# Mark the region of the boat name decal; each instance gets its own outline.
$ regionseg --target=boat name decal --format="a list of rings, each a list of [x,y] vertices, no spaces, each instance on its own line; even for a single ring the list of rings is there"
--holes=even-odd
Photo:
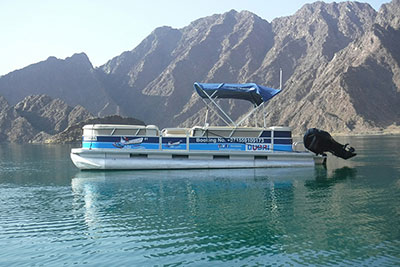
[[[267,151],[271,150],[270,144],[256,144],[252,143],[254,144],[246,144],[246,151]]]

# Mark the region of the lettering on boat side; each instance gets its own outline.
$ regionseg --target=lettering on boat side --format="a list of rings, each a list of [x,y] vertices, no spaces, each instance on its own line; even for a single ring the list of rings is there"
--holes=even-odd
[[[237,143],[263,143],[265,141],[264,138],[248,137],[232,137],[228,139],[230,139],[230,142]]]
[[[217,139],[218,138],[196,138],[195,141],[197,143],[216,143],[218,142]]]
[[[254,144],[246,144],[246,151],[267,151],[271,150],[270,144],[266,144],[262,143],[263,144],[258,143],[258,144],[256,143],[252,143]]]
[[[233,150],[242,151],[244,150],[244,146],[241,144],[226,144],[228,143],[222,144],[223,143],[219,144],[218,145],[218,150]]]
[[[195,138],[195,143],[263,143],[270,142],[270,139],[265,138],[247,137],[232,137],[228,138],[218,137],[213,138],[201,137],[197,137],[199,138]],[[191,142],[193,142],[191,137],[190,143]]]

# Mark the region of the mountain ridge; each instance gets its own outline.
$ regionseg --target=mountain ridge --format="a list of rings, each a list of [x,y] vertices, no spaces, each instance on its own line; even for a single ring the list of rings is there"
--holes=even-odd
[[[28,96],[13,106],[7,103],[4,97],[0,95],[0,142],[22,143],[31,142],[42,142],[54,135],[64,130],[68,127],[76,123],[93,117],[86,109],[81,106],[70,107],[63,101],[59,99],[54,99],[44,94],[42,95],[36,95]]]
[[[306,128],[317,127],[333,132],[350,133],[360,133],[398,126],[400,122],[400,49],[398,45],[400,38],[400,0],[393,0],[376,11],[369,4],[354,2],[327,3],[321,2],[306,4],[293,15],[274,19],[269,22],[248,11],[238,12],[234,10],[198,19],[178,30],[167,26],[157,28],[131,51],[126,51],[97,68],[93,67],[85,54],[77,54],[64,60],[52,58],[0,77],[0,92],[12,105],[28,94],[45,94],[62,99],[70,105],[82,105],[95,115],[117,114],[135,117],[160,127],[191,126],[205,123],[202,117],[206,111],[193,89],[193,82],[224,82],[237,83],[254,82],[273,87],[279,87],[279,70],[283,69],[283,91],[268,103],[266,121],[268,125],[287,125],[292,127],[295,133],[302,133]],[[230,112],[235,119],[240,118],[250,106],[240,101],[227,101],[221,105]],[[210,122],[218,125],[222,122],[213,114],[209,114]],[[264,120],[260,114],[256,119],[260,125]],[[253,118],[246,121],[247,125],[254,125]],[[44,69],[40,73],[38,65]],[[41,83],[36,80],[48,80]]]
[[[63,101],[59,99],[54,99],[49,96],[44,95],[34,95],[28,96],[13,106],[8,103],[3,96],[0,96],[0,143],[4,142],[13,143],[76,143],[82,141],[82,127],[86,124],[104,123],[113,124],[131,124],[144,125],[144,122],[134,118],[122,117],[118,115],[114,115],[102,117],[96,117],[91,114],[83,107],[79,105],[72,107],[68,105]]]

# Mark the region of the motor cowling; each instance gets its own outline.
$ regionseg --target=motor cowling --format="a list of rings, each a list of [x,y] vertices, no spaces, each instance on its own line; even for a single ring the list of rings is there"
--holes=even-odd
[[[308,129],[303,138],[304,146],[309,150],[317,154],[323,155],[325,152],[329,152],[336,156],[344,159],[348,159],[357,155],[354,148],[349,146],[348,144],[343,145],[334,140],[328,132],[314,128],[310,128],[312,129]]]

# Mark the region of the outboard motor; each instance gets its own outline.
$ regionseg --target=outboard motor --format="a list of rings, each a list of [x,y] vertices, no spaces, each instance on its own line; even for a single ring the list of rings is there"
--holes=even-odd
[[[304,146],[309,150],[317,154],[324,155],[324,152],[329,152],[336,156],[344,159],[348,159],[352,157],[356,156],[355,149],[347,144],[343,145],[335,141],[329,133],[325,131],[314,128],[310,128],[312,129],[308,129],[303,138]]]

